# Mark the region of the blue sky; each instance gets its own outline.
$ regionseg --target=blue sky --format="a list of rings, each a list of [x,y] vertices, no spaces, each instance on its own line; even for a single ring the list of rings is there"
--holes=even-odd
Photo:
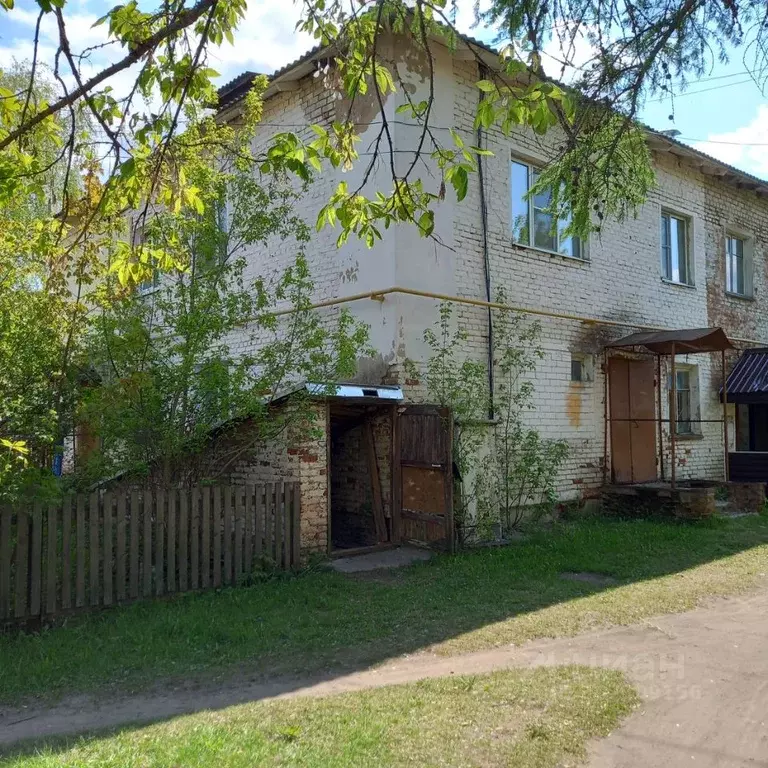
[[[673,102],[670,98],[647,103],[640,117],[658,131],[673,128],[681,132],[681,139],[712,155],[755,175],[768,179],[768,101],[746,72],[740,53],[736,52],[728,64],[718,64],[698,82],[691,82],[686,92],[679,93]],[[222,84],[245,70],[271,72],[295,59],[314,43],[307,36],[296,33],[294,28],[300,8],[289,0],[250,0],[247,16],[241,25],[234,46],[225,45],[210,53],[210,65],[220,71]],[[0,28],[0,67],[8,65],[13,58],[29,58],[37,6],[30,0],[17,0],[16,8],[8,14],[3,13]],[[69,37],[76,51],[104,41],[104,27],[92,28],[93,22],[115,4],[115,0],[68,0]],[[457,22],[461,29],[479,38],[489,39],[488,32],[470,28],[473,19],[472,0],[459,0]],[[56,29],[47,19],[41,34],[41,55],[44,60],[51,58],[55,49]],[[119,52],[106,47],[93,54],[94,71]],[[114,85],[117,91],[132,78],[131,72],[122,74]]]

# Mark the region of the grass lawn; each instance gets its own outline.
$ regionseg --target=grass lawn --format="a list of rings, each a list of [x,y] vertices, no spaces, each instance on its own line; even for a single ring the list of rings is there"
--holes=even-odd
[[[247,768],[254,766],[350,767],[371,766],[514,766],[520,768],[571,766],[582,761],[588,739],[607,735],[637,703],[637,696],[619,672],[578,667],[560,667],[434,680],[319,699],[298,699],[242,705],[214,713],[206,712],[143,728],[126,729],[112,736],[79,738],[0,760],[8,768],[118,767],[151,766],[156,768],[181,766]]]
[[[213,675],[297,672],[305,674],[325,668],[375,663],[405,653],[428,648],[450,654],[542,637],[571,635],[594,627],[632,623],[655,614],[688,610],[708,595],[728,595],[750,588],[768,569],[768,519],[754,517],[690,524],[660,522],[595,520],[566,524],[511,546],[442,557],[374,579],[352,578],[329,572],[311,573],[298,578],[273,581],[253,587],[187,596],[176,600],[141,603],[73,621],[70,625],[33,636],[0,637],[0,702],[13,702],[28,697],[105,690],[132,690],[166,678],[204,677]],[[610,587],[561,579],[564,571],[587,571],[608,574],[619,581]]]

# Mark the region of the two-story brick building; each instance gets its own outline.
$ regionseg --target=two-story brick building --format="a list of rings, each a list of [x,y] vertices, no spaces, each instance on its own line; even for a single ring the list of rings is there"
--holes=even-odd
[[[613,475],[604,365],[606,344],[634,331],[722,327],[737,349],[768,343],[768,184],[661,134],[647,132],[658,183],[634,219],[604,222],[601,233],[581,242],[551,236],[538,203],[523,199],[537,168],[547,162],[555,136],[541,137],[521,128],[509,138],[494,128],[477,135],[473,125],[478,98],[479,54],[493,67],[497,55],[472,41],[460,43],[455,52],[436,43],[433,47],[435,103],[431,120],[437,132],[453,127],[470,142],[479,142],[494,154],[482,160],[484,173],[471,175],[468,196],[459,204],[449,195],[436,209],[435,239],[423,239],[414,227],[403,226],[388,230],[372,249],[351,241],[337,250],[334,231],[325,229],[314,237],[309,254],[319,302],[335,299],[339,304],[318,310],[332,315],[342,304],[370,326],[375,359],[361,361],[358,383],[401,385],[406,402],[424,400],[424,390],[404,376],[404,360],[425,360],[424,329],[436,322],[440,296],[455,300],[458,319],[468,334],[464,353],[481,361],[489,358],[489,311],[483,305],[502,286],[510,305],[536,314],[542,326],[541,342],[546,353],[534,376],[536,409],[529,415],[543,436],[567,439],[570,451],[557,485],[564,499],[591,492]],[[678,355],[676,375],[677,445],[675,465],[678,479],[723,476],[724,456],[719,389],[723,380],[719,355]],[[274,74],[268,90],[259,141],[265,144],[275,132],[339,119],[348,105],[314,73],[326,63],[327,52],[317,49]],[[333,424],[326,409],[327,444],[318,443],[312,468],[325,491],[315,502],[312,548],[323,549],[332,507]],[[426,62],[399,40],[389,40],[388,60],[409,86],[414,102],[427,93]],[[654,413],[661,402],[661,441],[652,440],[656,474],[669,469],[669,367],[662,361],[659,393],[650,393]],[[397,93],[384,103],[400,165],[410,161],[419,130],[396,111],[403,98]],[[328,168],[310,187],[305,200],[306,219],[312,222],[341,177]],[[249,72],[221,89],[220,119],[234,120],[253,75]],[[277,250],[264,249],[247,254],[253,275],[285,267],[292,256],[289,244]],[[379,106],[360,104],[355,109],[364,149],[380,128]],[[367,189],[390,189],[389,169],[382,162],[371,176]],[[402,504],[402,474],[392,468],[391,517]],[[735,409],[727,406],[731,447],[737,444]],[[397,449],[379,448],[379,463],[399,462]],[[344,177],[353,187],[367,160],[364,153],[358,167]],[[436,192],[441,178],[423,174],[424,185]],[[422,521],[429,528],[429,510]]]

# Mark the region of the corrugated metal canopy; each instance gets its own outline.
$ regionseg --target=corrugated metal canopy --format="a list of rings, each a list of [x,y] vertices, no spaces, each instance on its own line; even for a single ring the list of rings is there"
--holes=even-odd
[[[768,403],[768,348],[747,349],[736,363],[727,379],[727,401],[733,403]]]
[[[644,332],[638,332],[606,344],[607,348],[616,348],[642,346],[657,354],[671,354],[673,349],[678,354],[712,352],[732,349],[734,347],[721,328],[700,328],[698,329],[681,329],[664,331]]]

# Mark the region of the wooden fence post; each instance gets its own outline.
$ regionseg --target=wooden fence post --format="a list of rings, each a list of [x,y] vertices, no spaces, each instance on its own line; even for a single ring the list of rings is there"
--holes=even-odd
[[[292,485],[292,538],[293,548],[292,567],[297,570],[300,566],[301,554],[301,484],[295,481]]]
[[[116,520],[116,599],[119,601],[124,601],[126,597],[126,561],[127,555],[126,540],[126,494],[124,491],[119,494],[117,501]]]
[[[190,589],[197,590],[200,584],[199,577],[200,530],[200,492],[198,487],[193,487],[191,494],[191,514],[190,537]]]
[[[113,554],[114,550],[113,537],[113,494],[110,492],[105,492],[103,499],[103,604],[107,606],[111,605],[113,601],[113,569],[114,565]]]
[[[100,500],[98,491],[90,494],[89,509],[90,543],[89,548],[89,589],[90,605],[94,607],[100,605],[100,586],[99,582],[100,560],[99,552],[100,514]]]
[[[144,597],[149,597],[152,593],[152,531],[153,509],[153,495],[150,488],[145,488],[143,494],[143,543],[142,547],[143,587],[142,593]]]
[[[72,558],[71,535],[72,511],[75,504],[75,498],[71,496],[64,500],[62,512],[62,535],[61,604],[62,610],[66,611],[71,608],[71,586],[72,570],[71,566]]]
[[[246,485],[245,490],[244,531],[244,561],[243,565],[245,577],[249,577],[253,569],[253,533],[254,529],[253,522],[253,503],[254,489],[252,485]]]
[[[262,484],[255,487],[255,530],[254,553],[254,560],[261,561],[263,557],[264,547],[265,513],[265,498],[264,500],[265,488]]]
[[[275,508],[274,501],[274,488],[272,483],[265,483],[264,529],[264,540],[265,538],[264,551],[266,557],[274,563],[275,562],[274,547],[274,538],[273,534],[275,526],[274,525]]]
[[[45,613],[52,616],[56,611],[57,581],[58,528],[58,509],[51,504],[48,509],[47,520],[47,545],[46,558],[47,562],[46,579],[46,604]]]
[[[236,486],[235,490],[234,519],[234,574],[233,583],[237,584],[242,577],[243,571],[244,502],[243,498],[244,488],[241,486]]]
[[[132,490],[130,498],[130,544],[129,567],[129,599],[137,599],[139,595],[139,529],[140,519],[138,490]]]
[[[159,596],[164,593],[164,544],[165,522],[165,505],[166,493],[165,489],[159,489],[155,495],[155,593]]]
[[[202,589],[206,589],[210,587],[211,555],[211,488],[206,486],[202,488],[202,526],[201,561],[201,585]]]
[[[25,511],[18,508],[17,513],[16,569],[15,574],[15,618],[24,618],[27,614],[28,584],[29,531],[29,514]]]
[[[43,512],[41,502],[36,502],[30,520],[31,533],[30,580],[29,614],[33,616],[39,616],[41,611],[42,571],[42,534]]]
[[[188,587],[188,536],[189,504],[189,493],[188,489],[181,489],[180,493],[179,514],[178,541],[178,564],[179,574],[178,589],[182,592],[186,591]]]
[[[176,591],[176,535],[177,507],[178,493],[175,488],[170,488],[168,495],[167,541],[167,589],[170,594]]]
[[[214,489],[212,529],[213,543],[213,585],[216,589],[221,586],[221,522],[222,490],[219,486]]]
[[[11,538],[12,513],[11,509],[0,509],[0,619],[10,618],[12,606],[11,595],[11,559],[12,555]]]
[[[75,606],[79,608],[85,606],[85,554],[86,550],[85,543],[85,495],[80,493],[77,497],[76,522],[76,577]]]
[[[284,494],[285,484],[282,482],[276,484],[275,489],[275,510],[274,523],[275,539],[274,562],[276,568],[282,567],[283,561],[284,508]]]
[[[223,583],[228,585],[232,583],[232,513],[232,486],[225,486],[224,491],[224,511],[223,534],[224,558]]]

